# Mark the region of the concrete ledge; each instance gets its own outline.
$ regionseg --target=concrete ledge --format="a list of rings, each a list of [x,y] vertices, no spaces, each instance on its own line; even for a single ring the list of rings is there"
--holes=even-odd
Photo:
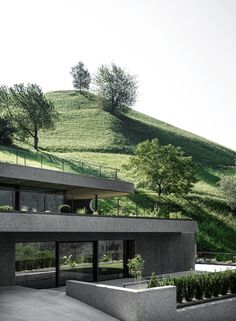
[[[107,285],[82,282],[78,281],[67,281],[66,286],[66,294],[103,311],[123,321],[145,321],[158,320],[169,321],[171,320],[170,316],[173,315],[176,309],[176,292],[174,286],[156,288],[141,290],[126,289]]]
[[[12,213],[0,213],[0,232],[85,232],[118,233],[165,233],[195,233],[197,225],[195,221],[173,220],[161,220],[155,219],[119,217],[91,216],[64,215],[42,214],[32,213],[34,214]]]

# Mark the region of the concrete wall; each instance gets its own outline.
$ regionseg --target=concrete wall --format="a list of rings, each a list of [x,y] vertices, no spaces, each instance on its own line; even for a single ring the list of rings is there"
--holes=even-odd
[[[195,249],[195,237],[193,233],[166,233],[168,234],[156,233],[158,234],[146,235],[141,235],[136,239],[135,244],[135,252],[140,253],[145,261],[145,275],[150,275],[154,272],[159,273],[165,273],[181,271],[185,271],[194,270],[195,264],[194,265]]]
[[[75,281],[67,281],[66,288],[66,294],[103,311],[123,321],[142,321],[161,320],[170,321],[169,315],[174,315],[176,298],[173,290],[171,286],[157,289],[149,289],[141,291],[138,291],[130,289],[126,289],[98,284]]]
[[[235,321],[236,313],[236,298],[226,299],[208,303],[193,306],[180,309],[176,309],[176,288],[172,286],[140,290],[126,289],[105,285],[74,281],[67,281],[66,290],[66,294],[103,311],[123,321]]]
[[[13,285],[15,281],[15,246],[14,242],[3,237],[0,237],[0,286],[7,285]]]

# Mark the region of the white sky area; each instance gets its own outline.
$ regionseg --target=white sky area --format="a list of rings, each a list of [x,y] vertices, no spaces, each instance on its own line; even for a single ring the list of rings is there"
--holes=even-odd
[[[122,67],[132,74],[137,74],[139,81],[139,99],[134,109],[209,139],[236,150],[236,0],[230,0],[39,0],[0,0],[0,84],[12,85],[16,83],[38,83],[45,91],[73,89],[70,68],[81,60],[93,75],[97,68],[100,64],[113,62]]]

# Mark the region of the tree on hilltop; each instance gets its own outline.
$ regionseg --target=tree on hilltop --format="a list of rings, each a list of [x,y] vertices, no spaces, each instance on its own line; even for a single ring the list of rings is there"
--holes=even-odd
[[[79,90],[80,93],[82,93],[82,90],[88,90],[91,82],[91,76],[88,70],[88,69],[85,68],[84,63],[80,61],[78,64],[73,67],[72,68],[70,73],[73,78],[73,85],[75,89]]]
[[[138,84],[135,76],[133,76],[123,70],[123,69],[113,63],[110,65],[103,65],[99,68],[95,77],[95,83],[98,89],[97,88],[98,93],[104,98],[106,106],[113,115],[115,112],[124,111],[129,107],[135,104],[137,98],[137,94]]]
[[[163,194],[177,193],[179,194],[188,193],[192,187],[192,183],[196,182],[195,173],[196,175],[196,167],[191,157],[186,156],[180,147],[176,147],[170,144],[165,146],[161,146],[157,138],[152,140],[148,140],[141,143],[136,146],[135,155],[131,157],[128,163],[125,167],[132,172],[137,178],[141,185],[155,191],[159,196]]]
[[[17,84],[12,87],[8,87],[4,86],[0,87],[0,104],[12,121],[16,125],[18,137],[23,140],[32,137],[34,141],[34,147],[37,151],[39,139],[38,135],[40,130],[47,130],[54,129],[55,124],[58,115],[56,111],[53,103],[49,100],[47,100],[43,93],[41,88],[36,84],[29,84],[26,86],[23,84]]]

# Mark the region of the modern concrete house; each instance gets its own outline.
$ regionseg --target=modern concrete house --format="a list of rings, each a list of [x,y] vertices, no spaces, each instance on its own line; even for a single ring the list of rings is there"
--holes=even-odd
[[[138,217],[112,216],[94,215],[91,200],[96,211],[99,198],[127,195],[134,192],[134,187],[132,183],[98,177],[75,174],[11,164],[0,163],[0,206],[7,206],[13,211],[0,213],[0,251],[1,255],[0,272],[0,285],[19,285],[36,288],[46,288],[64,285],[66,280],[93,281],[127,277],[128,273],[126,266],[127,260],[133,257],[135,253],[139,253],[145,260],[145,275],[149,275],[153,272],[160,273],[183,271],[194,269],[195,241],[196,222],[188,220],[174,220]],[[69,204],[72,213],[60,213],[59,208],[62,204]],[[87,213],[83,215],[77,213],[79,208],[85,208]]]

